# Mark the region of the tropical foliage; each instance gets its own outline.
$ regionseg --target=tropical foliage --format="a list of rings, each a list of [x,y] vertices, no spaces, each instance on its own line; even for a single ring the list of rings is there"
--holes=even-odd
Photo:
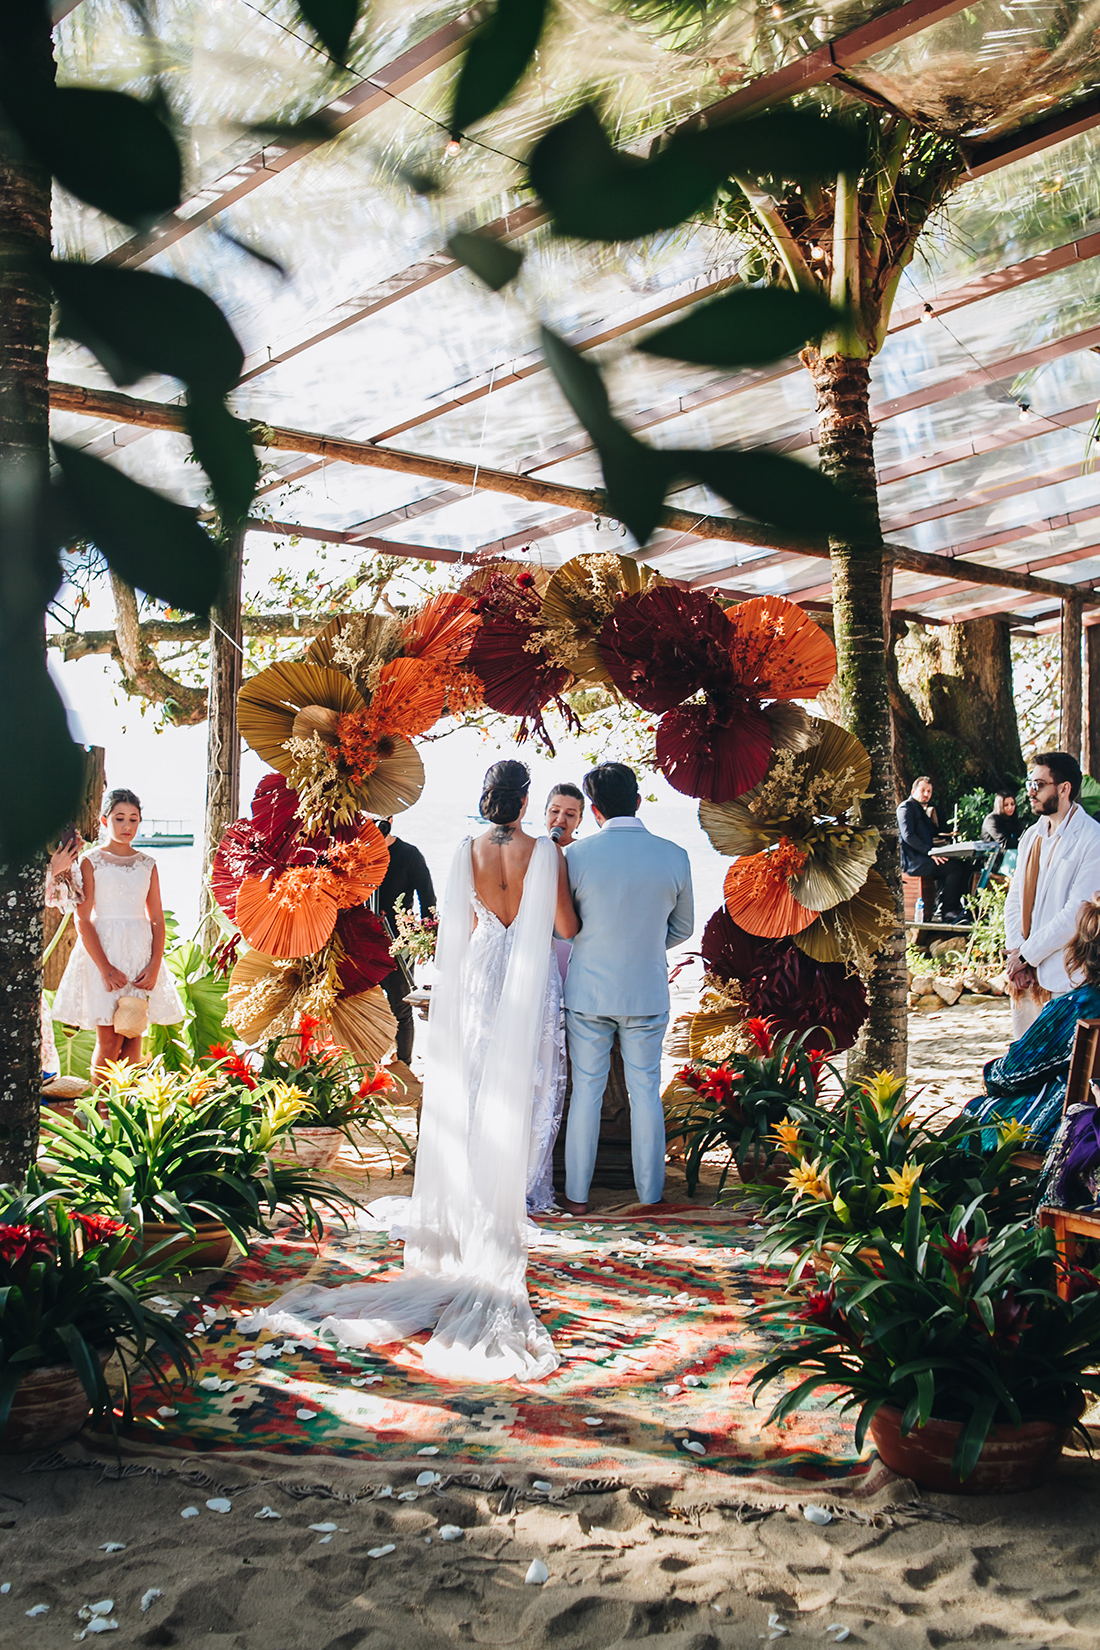
[[[384,1100],[399,1087],[396,1079],[381,1065],[357,1062],[325,1032],[323,1024],[314,1016],[302,1015],[296,1033],[268,1040],[256,1071],[245,1057],[229,1056],[228,1069],[247,1085],[284,1083],[301,1093],[304,1108],[299,1124],[340,1129],[354,1145],[353,1127],[370,1129],[385,1145],[387,1135],[394,1134],[408,1153],[412,1154]]]
[[[1038,1420],[1074,1425],[1081,1411],[1080,1390],[1100,1391],[1100,1293],[1096,1284],[1069,1303],[1056,1294],[1054,1233],[1018,1223],[991,1230],[980,1199],[941,1218],[923,1207],[919,1188],[914,1185],[904,1209],[900,1247],[885,1246],[874,1263],[847,1252],[837,1257],[827,1287],[809,1296],[789,1296],[754,1313],[758,1326],[783,1336],[779,1349],[751,1378],[758,1391],[793,1372],[799,1381],[776,1402],[765,1424],[781,1420],[823,1388],[845,1411],[857,1410],[856,1446],[861,1449],[868,1423],[884,1404],[901,1410],[903,1435],[935,1418],[962,1423],[951,1469],[959,1481],[969,1477],[992,1427]]]

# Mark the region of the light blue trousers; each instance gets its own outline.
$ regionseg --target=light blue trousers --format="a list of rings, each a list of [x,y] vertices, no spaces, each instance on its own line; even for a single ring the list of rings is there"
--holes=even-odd
[[[665,1125],[660,1093],[661,1048],[669,1014],[642,1016],[589,1016],[567,1008],[566,1021],[572,1078],[565,1152],[567,1198],[572,1202],[586,1203],[596,1158],[602,1103],[616,1030],[619,1037],[630,1104],[632,1161],[638,1201],[647,1204],[661,1200],[665,1176]]]

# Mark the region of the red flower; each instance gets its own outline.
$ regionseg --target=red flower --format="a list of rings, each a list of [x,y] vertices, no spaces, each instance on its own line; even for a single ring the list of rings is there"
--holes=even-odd
[[[254,1091],[257,1085],[254,1072],[246,1060],[224,1044],[210,1045],[208,1052],[212,1061],[222,1063],[226,1075],[249,1091]]]
[[[357,1090],[357,1096],[363,1098],[376,1093],[385,1093],[395,1087],[395,1081],[391,1074],[378,1066],[371,1075],[365,1077]]]
[[[773,1048],[772,1025],[770,1020],[760,1017],[751,1017],[745,1023],[745,1030],[762,1054],[767,1055],[771,1054]]]
[[[972,1242],[968,1239],[964,1228],[960,1228],[956,1235],[948,1238],[945,1244],[934,1244],[933,1247],[945,1257],[960,1288],[965,1287],[969,1280],[973,1263],[988,1246],[988,1237],[978,1238]]]
[[[515,581],[518,587],[525,589],[535,587],[535,581],[534,576],[529,572],[525,571],[518,574]]]
[[[299,1062],[303,1063],[308,1057],[315,1043],[314,1033],[321,1022],[318,1018],[308,1014],[302,1014],[299,1024]]]
[[[77,1213],[76,1218],[82,1228],[86,1245],[104,1244],[111,1243],[128,1232],[127,1225],[96,1213]]]
[[[1030,1326],[1029,1309],[1016,1302],[1014,1287],[1010,1285],[1001,1299],[993,1305],[994,1328],[992,1339],[1012,1349],[1018,1348],[1021,1336]]]
[[[55,1250],[54,1239],[39,1229],[26,1225],[0,1225],[0,1261],[24,1277],[31,1266],[38,1260],[53,1259]]]
[[[231,973],[237,960],[237,953],[243,936],[237,933],[226,940],[211,952],[211,962],[214,973],[219,978],[225,978]]]
[[[843,1311],[837,1307],[835,1285],[830,1283],[824,1290],[813,1292],[808,1296],[805,1306],[798,1310],[794,1316],[812,1326],[827,1330],[840,1340],[853,1345],[855,1340]]]

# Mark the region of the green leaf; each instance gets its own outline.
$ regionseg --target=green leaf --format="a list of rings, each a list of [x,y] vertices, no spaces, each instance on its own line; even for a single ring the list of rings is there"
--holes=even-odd
[[[191,389],[209,395],[224,395],[237,383],[244,363],[244,352],[219,306],[205,293],[183,281],[140,270],[116,268],[103,264],[52,262],[49,275],[60,303],[58,333],[88,345],[118,385],[130,385],[148,373],[164,373],[182,380]]]
[[[492,16],[473,36],[466,51],[456,87],[449,125],[455,136],[500,106],[522,78],[538,46],[547,13],[547,0],[499,0]]]
[[[245,125],[241,130],[247,135],[255,138],[262,143],[281,146],[285,149],[291,149],[303,144],[317,145],[331,141],[339,135],[341,129],[335,116],[323,109],[294,121],[263,120]]]
[[[174,137],[152,106],[120,92],[81,87],[56,88],[44,96],[40,85],[15,85],[5,77],[0,95],[9,118],[28,147],[63,187],[81,200],[134,227],[145,228],[180,205],[182,176],[180,157]]]
[[[175,607],[204,616],[220,591],[224,559],[213,539],[200,526],[193,511],[134,481],[106,463],[64,443],[52,443],[62,475],[65,495],[82,535],[95,543],[115,571],[131,584]]]
[[[0,857],[19,862],[43,847],[78,812],[84,779],[84,751],[70,739],[65,708],[48,669],[39,631],[39,635],[0,641],[0,768],[8,798],[19,798],[19,805],[0,809]]]
[[[741,512],[771,525],[819,538],[829,534],[853,536],[867,530],[867,519],[859,504],[823,473],[795,460],[765,451],[741,452],[727,450],[674,450],[665,453],[676,472],[697,478]]]
[[[548,328],[541,327],[540,335],[545,357],[574,414],[592,437],[602,466],[609,513],[627,526],[639,545],[645,545],[660,520],[671,472],[667,455],[638,441],[614,418],[600,371]]]
[[[978,1399],[970,1416],[959,1437],[952,1460],[952,1475],[963,1483],[973,1472],[989,1432],[993,1426],[997,1403],[995,1396],[987,1395]]]
[[[210,479],[222,524],[226,527],[237,527],[247,518],[259,479],[260,468],[250,425],[232,415],[219,395],[192,395],[188,399],[186,420],[194,454]]]
[[[523,254],[490,236],[480,233],[457,232],[445,245],[456,260],[471,270],[480,280],[494,291],[498,291],[516,277],[523,263]]]
[[[296,9],[302,19],[336,62],[342,64],[359,16],[359,0],[296,0]]]
[[[843,312],[832,308],[824,298],[783,288],[769,287],[760,289],[739,288],[692,310],[686,317],[650,335],[637,346],[640,352],[662,357],[718,366],[755,366],[782,359],[810,342],[818,342],[824,333],[844,320]]]
[[[860,140],[842,125],[809,110],[774,110],[749,119],[698,131],[678,133],[649,161],[616,151],[608,139],[593,105],[586,105],[549,130],[534,148],[528,165],[531,184],[552,212],[557,233],[598,241],[630,240],[675,226],[710,206],[721,186],[735,173],[809,179],[859,167],[864,152]]]

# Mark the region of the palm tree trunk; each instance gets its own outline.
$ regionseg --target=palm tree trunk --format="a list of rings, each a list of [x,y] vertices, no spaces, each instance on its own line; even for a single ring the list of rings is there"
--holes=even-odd
[[[872,761],[871,796],[864,808],[864,821],[881,834],[876,864],[894,899],[896,926],[885,948],[878,954],[868,983],[869,1017],[847,1066],[853,1078],[884,1068],[904,1076],[907,1056],[907,986],[904,921],[896,809],[887,655],[888,592],[891,570],[885,556],[879,524],[872,427],[869,415],[869,359],[832,354],[824,357],[810,347],[801,357],[814,378],[818,406],[820,468],[864,503],[868,524],[865,534],[856,540],[831,540],[834,623],[842,722],[867,748]]]
[[[51,293],[39,266],[50,255],[50,175],[27,160],[11,133],[0,124],[0,646],[16,650],[26,645],[29,625],[41,626],[41,571],[35,564],[31,501],[48,478],[48,355]],[[41,1082],[41,997],[45,858],[40,854],[18,863],[0,864],[0,1183],[21,1182],[36,1156]],[[4,49],[25,55],[31,74],[53,73],[49,15],[44,6],[28,5],[17,26],[6,30]],[[20,798],[8,795],[4,805],[18,809]]]

